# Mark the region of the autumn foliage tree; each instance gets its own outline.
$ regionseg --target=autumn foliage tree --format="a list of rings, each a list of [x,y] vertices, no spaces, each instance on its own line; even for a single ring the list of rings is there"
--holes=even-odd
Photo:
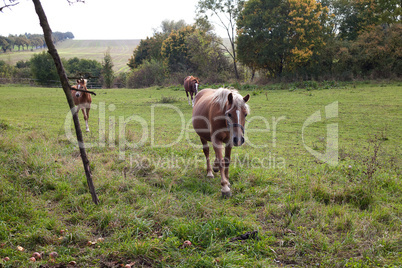
[[[324,39],[328,9],[314,0],[249,0],[245,5],[237,22],[238,26],[238,36],[237,49],[240,62],[254,69],[259,69],[267,71],[270,76],[274,77],[281,76],[284,71],[291,72],[298,68],[307,66],[313,64],[313,55],[319,52],[321,47],[325,44]]]
[[[183,71],[187,70],[190,65],[190,61],[188,52],[187,39],[188,36],[195,32],[195,26],[187,26],[177,31],[173,31],[169,36],[163,43],[161,49],[161,53],[163,61],[165,68],[172,72]]]
[[[290,49],[289,57],[287,60],[289,70],[299,66],[303,66],[311,64],[311,60],[314,53],[319,53],[320,48],[325,44],[324,40],[325,24],[328,14],[328,9],[324,7],[319,3],[314,0],[289,0],[289,25],[288,30]]]
[[[139,45],[137,46],[127,64],[132,70],[139,67],[144,61],[148,61],[155,60],[160,61],[162,58],[161,53],[161,49],[163,41],[169,36],[163,33],[155,33],[152,37],[148,37],[141,40]]]

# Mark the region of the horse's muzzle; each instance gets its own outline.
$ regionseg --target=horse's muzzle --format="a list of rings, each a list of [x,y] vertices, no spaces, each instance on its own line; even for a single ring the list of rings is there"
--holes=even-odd
[[[244,144],[245,140],[243,136],[240,137],[240,138],[236,136],[233,137],[233,142],[234,146],[242,146],[240,145]]]
[[[80,93],[78,92],[77,91],[75,95],[78,99],[80,97]]]

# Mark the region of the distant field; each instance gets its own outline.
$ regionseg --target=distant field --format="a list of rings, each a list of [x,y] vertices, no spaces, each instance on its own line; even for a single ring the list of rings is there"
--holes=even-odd
[[[56,46],[59,54],[61,57],[67,59],[76,57],[95,60],[102,62],[104,55],[108,48],[110,48],[110,53],[113,59],[114,67],[115,72],[127,71],[129,69],[127,65],[128,60],[132,55],[135,48],[139,43],[140,39],[135,40],[68,40],[60,43]],[[0,60],[3,60],[12,65],[21,60],[29,60],[33,54],[41,52],[43,50],[37,50],[33,51],[25,51],[9,53],[0,53]]]

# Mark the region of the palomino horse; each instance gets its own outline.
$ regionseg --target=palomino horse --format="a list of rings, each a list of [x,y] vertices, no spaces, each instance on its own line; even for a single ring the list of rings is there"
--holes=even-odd
[[[250,97],[248,94],[244,98],[235,90],[221,88],[217,90],[211,89],[204,89],[197,94],[194,105],[192,119],[193,126],[196,132],[200,137],[203,147],[203,151],[205,155],[207,164],[207,177],[214,178],[209,157],[209,150],[208,141],[212,143],[215,153],[215,159],[213,169],[216,172],[220,171],[221,179],[221,190],[223,197],[231,197],[231,192],[229,186],[228,173],[230,161],[231,150],[233,146],[241,146],[244,142],[244,130],[245,118],[249,112],[249,108],[246,103]],[[225,157],[223,158],[222,153],[225,145]]]
[[[84,92],[82,91],[87,91],[87,86],[86,88],[87,80],[85,79],[77,79],[77,85],[72,86],[71,93],[73,97],[74,103],[77,107],[78,107],[77,112],[81,109],[83,113],[85,122],[86,124],[86,131],[89,132],[88,119],[89,117],[90,105],[92,101],[90,93]],[[81,91],[77,91],[73,89],[83,90]]]
[[[196,77],[191,76],[187,76],[184,80],[184,86],[188,100],[189,105],[195,106],[194,105],[193,94],[196,96],[198,92],[199,79]],[[192,102],[190,105],[189,94],[190,93]]]

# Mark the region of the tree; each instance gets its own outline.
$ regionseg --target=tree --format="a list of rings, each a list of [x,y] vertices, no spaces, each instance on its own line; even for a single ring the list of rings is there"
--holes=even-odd
[[[162,43],[161,53],[164,63],[165,68],[172,72],[185,71],[189,69],[190,65],[190,61],[188,55],[188,47],[186,41],[188,35],[192,34],[195,30],[195,26],[188,26],[178,31],[173,31],[166,40]]]
[[[210,32],[206,32],[203,30],[196,29],[193,33],[189,34],[186,39],[186,42],[188,49],[187,51],[191,67],[198,76],[205,77],[212,81],[218,81],[220,76],[230,69],[228,58],[224,55],[223,51],[220,46],[219,42],[219,38],[214,34]]]
[[[31,72],[33,76],[33,78],[37,80],[38,83],[43,85],[47,85],[53,81],[53,83],[59,79],[57,71],[52,58],[49,54],[44,51],[38,54],[34,54],[30,60],[30,64]]]
[[[177,21],[171,20],[164,20],[163,22],[162,20],[161,26],[162,34],[169,34],[173,32],[173,31],[177,31],[187,26],[187,25],[184,20],[180,20],[176,22]],[[157,31],[154,32],[157,33]]]
[[[319,49],[325,45],[324,40],[325,33],[327,32],[325,25],[328,17],[328,10],[315,0],[289,0],[289,26],[288,31],[290,46],[289,58],[287,59],[288,67],[291,71],[299,66],[307,66],[314,53],[319,53]]]
[[[72,76],[76,76],[83,73],[87,73],[91,75],[93,77],[99,77],[101,74],[102,68],[102,64],[95,60],[81,59],[77,58],[79,57],[75,57],[67,60],[65,66],[66,72],[67,70],[68,75]]]
[[[21,50],[21,46],[24,51],[24,45],[25,47],[28,43],[28,40],[25,35],[21,35],[17,37],[16,36],[14,44],[18,47],[18,50]]]
[[[104,55],[104,59],[102,63],[102,75],[104,82],[104,84],[106,88],[110,88],[113,86],[114,78],[113,66],[112,58],[110,54],[110,49],[108,49]]]
[[[163,20],[160,27],[161,31],[158,31],[158,29],[154,29],[154,35],[141,40],[139,45],[137,46],[127,64],[132,70],[139,67],[145,62],[149,62],[153,60],[158,61],[162,61],[161,50],[162,44],[169,36],[173,31],[178,31],[183,28],[187,26],[184,20],[177,21],[169,20]]]
[[[402,4],[400,0],[378,0],[378,4],[380,12],[379,14],[380,16],[380,22],[383,23],[391,24],[395,23],[399,23],[401,22],[402,14]]]
[[[334,20],[336,23],[336,28],[339,38],[345,40],[355,40],[362,33],[374,29],[376,25],[386,24],[389,25],[400,22],[402,14],[402,4],[400,0],[332,0],[327,3],[334,16]]]
[[[402,39],[402,27],[399,23],[386,28],[379,26],[376,27],[371,31],[364,32],[358,36],[354,42],[345,42],[344,46],[340,47],[335,59],[336,65],[336,71],[339,73],[349,73],[350,79],[354,76],[361,77],[380,77],[384,78],[395,77],[400,77],[402,74],[402,49],[401,45]]]
[[[0,36],[0,46],[4,53],[9,49],[10,51],[11,49],[11,43],[9,39],[2,36]]]
[[[168,34],[160,33],[155,33],[154,36],[146,38],[141,40],[139,45],[137,46],[127,64],[131,69],[137,68],[145,61],[157,60],[162,61],[161,50],[162,44],[164,40],[168,37]]]
[[[262,69],[268,71],[269,75],[274,77],[281,76],[284,71],[294,71],[300,67],[305,67],[312,64],[311,60],[314,53],[318,53],[320,48],[324,43],[323,39],[326,32],[325,27],[328,10],[314,0],[251,0],[246,2],[237,22],[238,30],[238,41],[237,48],[239,60],[246,65],[253,69]]]
[[[219,22],[219,26],[223,27],[225,30],[229,39],[230,47],[227,47],[223,42],[221,44],[233,60],[233,66],[236,79],[239,79],[239,76],[237,66],[237,60],[235,42],[236,44],[236,22],[239,16],[240,11],[242,8],[245,1],[243,0],[199,0],[198,5],[198,14],[206,19],[211,15],[217,18]]]

